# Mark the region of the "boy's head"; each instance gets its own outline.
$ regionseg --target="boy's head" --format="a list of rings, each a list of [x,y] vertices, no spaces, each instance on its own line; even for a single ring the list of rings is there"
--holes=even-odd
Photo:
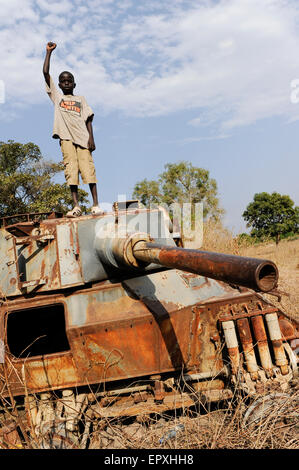
[[[59,86],[65,95],[72,95],[73,93],[73,91],[76,86],[76,84],[74,80],[74,76],[70,72],[66,71],[63,71],[59,76]]]

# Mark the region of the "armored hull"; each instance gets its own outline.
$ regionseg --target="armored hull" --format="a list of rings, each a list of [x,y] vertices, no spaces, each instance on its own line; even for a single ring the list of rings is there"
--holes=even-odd
[[[0,365],[0,381],[3,410],[1,435],[3,443],[25,442],[31,432],[40,438],[43,445],[48,446],[46,436],[66,447],[87,446],[91,423],[111,417],[143,416],[177,408],[195,406],[203,400],[211,402],[232,398],[236,388],[249,396],[279,388],[283,391],[289,390],[297,374],[298,324],[266,299],[261,291],[270,291],[277,285],[277,269],[272,262],[204,253],[197,250],[185,250],[176,246],[163,211],[137,208],[116,210],[103,216],[84,216],[77,219],[67,219],[54,214],[29,215],[4,219],[0,234],[0,285],[1,289],[0,330],[4,359]]]

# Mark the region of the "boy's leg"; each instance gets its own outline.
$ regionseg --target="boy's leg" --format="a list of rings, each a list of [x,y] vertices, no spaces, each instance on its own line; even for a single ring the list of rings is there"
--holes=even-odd
[[[78,201],[78,193],[79,175],[78,158],[76,146],[70,141],[66,140],[61,140],[60,143],[63,156],[64,167],[65,177],[67,183],[70,187],[74,208],[66,213],[66,217],[77,217],[81,215],[81,212]]]
[[[78,217],[82,214],[81,210],[79,206],[78,199],[78,186],[76,185],[70,185],[70,188],[73,202],[74,208],[71,210],[67,212],[66,217],[72,218],[77,217]]]
[[[75,208],[77,205],[79,208],[78,197],[78,186],[76,185],[70,185],[70,187],[73,203]]]
[[[92,196],[93,202],[93,206],[98,206],[98,202],[97,187],[96,183],[89,183],[90,191]]]
[[[93,206],[91,211],[92,215],[101,215],[105,213],[99,206],[98,203],[97,187],[96,183],[89,183],[89,185],[91,193],[93,200]]]
[[[71,141],[67,140],[61,140],[60,143],[62,154],[63,156],[64,170],[66,182],[69,186],[78,186],[79,182],[79,170],[77,150],[75,145]]]
[[[93,206],[91,212],[94,215],[100,215],[104,213],[98,205],[97,182],[95,168],[94,163],[91,152],[87,149],[78,147],[77,146],[79,170],[84,184],[89,184],[89,186],[93,201]]]

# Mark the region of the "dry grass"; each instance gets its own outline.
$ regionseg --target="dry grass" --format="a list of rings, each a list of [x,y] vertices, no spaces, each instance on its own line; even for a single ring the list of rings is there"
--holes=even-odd
[[[273,296],[268,296],[268,299],[292,317],[299,319],[299,239],[296,240],[283,240],[277,245],[274,243],[266,243],[255,246],[248,246],[240,249],[240,254],[246,256],[269,259],[277,265],[279,272],[279,279],[278,290],[282,292],[281,302],[278,303]]]
[[[268,300],[292,317],[299,319],[299,238],[295,240],[283,240],[277,245],[273,242],[267,242],[255,245],[251,245],[245,241],[241,243],[233,235],[229,230],[223,228],[221,224],[210,221],[204,225],[204,242],[202,248],[206,250],[218,252],[271,260],[278,266],[279,276],[278,290],[283,294],[279,303],[276,297],[267,295]]]
[[[225,403],[214,405],[201,404],[200,411],[187,409],[161,415],[154,415],[144,418],[143,422],[111,419],[100,420],[95,417],[91,418],[90,434],[87,441],[89,449],[231,449],[299,449],[299,426],[298,422],[299,406],[299,392],[297,388],[287,399],[286,405],[282,407],[278,405],[265,414],[261,415],[256,422],[250,425],[244,425],[244,414],[249,404],[237,394],[233,404]],[[0,441],[0,448],[21,448],[25,449],[54,448],[52,438],[47,435],[37,436],[27,431],[27,437],[12,444]],[[82,448],[80,443],[68,437],[68,442],[72,442],[73,448]],[[59,447],[62,441],[58,443]]]
[[[295,391],[289,401],[294,411],[294,403],[297,408],[297,418],[287,407],[280,413],[275,409],[261,419],[256,424],[249,426],[243,426],[244,412],[247,406],[243,400],[239,397],[234,406],[225,405],[222,409],[215,407],[211,410],[202,408],[201,413],[194,413],[192,417],[190,411],[186,410],[181,414],[171,418],[164,416],[152,418],[146,425],[135,423],[123,428],[119,423],[109,428],[110,442],[107,438],[107,431],[100,431],[98,437],[98,445],[107,446],[106,448],[135,449],[260,449],[294,449],[299,447],[298,420],[298,413],[299,393]]]
[[[298,421],[293,420],[289,417],[290,413],[288,410],[279,415],[274,411],[256,425],[247,427],[243,425],[243,418],[246,405],[239,399],[237,406],[231,407],[224,409],[211,411],[206,414],[199,415],[192,419],[186,416],[177,421],[184,424],[184,429],[173,438],[163,443],[162,448],[213,449],[259,449],[298,448],[299,443],[298,426]],[[173,427],[172,423],[169,427]]]
[[[204,224],[203,233],[203,246],[200,248],[209,251],[230,254],[240,255],[240,246],[236,239],[233,235],[232,232],[222,226],[221,222],[216,222],[209,220]]]

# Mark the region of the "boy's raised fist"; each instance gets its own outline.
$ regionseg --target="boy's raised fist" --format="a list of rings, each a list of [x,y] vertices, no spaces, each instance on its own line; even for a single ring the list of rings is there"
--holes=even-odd
[[[52,51],[56,48],[56,44],[52,42],[48,42],[46,47],[47,49],[47,51]]]

